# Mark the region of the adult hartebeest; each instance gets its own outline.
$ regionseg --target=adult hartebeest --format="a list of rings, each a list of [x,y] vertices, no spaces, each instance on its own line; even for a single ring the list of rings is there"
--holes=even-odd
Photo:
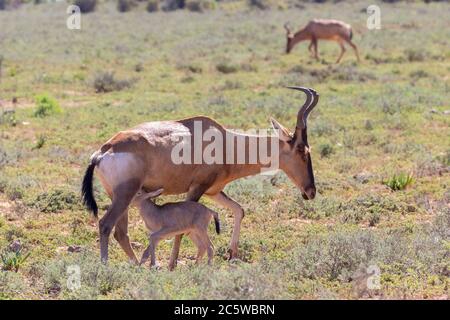
[[[350,25],[341,21],[336,20],[314,19],[308,23],[305,27],[294,34],[290,29],[287,22],[284,26],[287,32],[287,41],[286,52],[288,55],[295,45],[300,42],[306,40],[310,40],[310,44],[308,48],[311,53],[317,60],[319,59],[317,47],[317,43],[319,39],[337,41],[341,48],[341,52],[336,62],[339,63],[346,50],[344,44],[346,42],[354,49],[358,62],[360,59],[357,47],[351,40],[353,35],[352,29]],[[314,52],[311,50],[314,49]]]
[[[220,205],[233,211],[234,215],[234,225],[229,253],[231,258],[237,257],[238,245],[241,223],[244,213],[240,205],[222,191],[229,182],[243,177],[257,174],[272,165],[257,157],[257,161],[251,162],[251,158],[255,159],[253,146],[268,146],[269,155],[275,148],[277,152],[274,160],[301,191],[304,199],[313,199],[316,193],[310,151],[307,139],[307,117],[318,101],[319,96],[314,90],[301,87],[288,87],[305,92],[307,100],[298,112],[295,132],[292,133],[275,120],[271,119],[272,125],[277,131],[277,136],[262,136],[241,134],[226,129],[221,125],[208,117],[200,116],[174,121],[161,121],[144,123],[132,129],[119,132],[109,140],[97,151],[93,154],[82,183],[82,194],[85,205],[97,216],[98,209],[93,194],[93,178],[95,167],[101,183],[113,202],[99,223],[101,261],[107,262],[109,235],[115,226],[114,236],[131,261],[138,262],[130,245],[128,234],[128,206],[139,189],[150,190],[164,189],[164,194],[180,194],[187,193],[187,200],[197,201],[204,194]],[[215,151],[215,156],[223,160],[209,163],[195,161],[196,154],[191,154],[189,159],[195,158],[191,163],[174,163],[173,150],[180,147],[180,140],[173,137],[187,136],[189,146],[199,147],[202,152],[208,148],[212,137],[204,141],[205,134],[211,130],[220,133],[221,137],[216,135],[214,139],[221,139],[223,148]],[[176,236],[169,265],[171,269],[175,266],[181,240],[181,236]],[[245,161],[234,161],[244,155]],[[243,142],[239,145],[232,143],[236,140]]]

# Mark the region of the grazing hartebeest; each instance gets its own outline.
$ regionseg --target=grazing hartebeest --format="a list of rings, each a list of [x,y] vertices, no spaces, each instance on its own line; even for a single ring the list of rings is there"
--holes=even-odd
[[[106,262],[108,257],[108,245],[110,232],[115,227],[114,236],[133,263],[137,261],[127,236],[128,220],[128,206],[137,192],[142,188],[149,190],[164,189],[164,194],[178,194],[187,193],[187,200],[197,201],[204,193],[218,204],[232,210],[234,214],[234,225],[230,247],[230,258],[237,257],[239,234],[244,212],[240,205],[229,197],[222,191],[229,182],[246,176],[255,175],[271,165],[259,160],[254,163],[227,161],[244,154],[246,160],[251,158],[254,151],[251,142],[256,139],[257,145],[269,142],[269,149],[276,145],[278,152],[275,159],[280,167],[301,191],[304,199],[313,199],[316,193],[310,151],[307,139],[307,117],[318,101],[318,95],[314,90],[300,87],[289,87],[304,92],[308,98],[297,114],[296,132],[292,133],[272,118],[272,126],[279,132],[277,137],[268,137],[239,134],[226,129],[215,121],[207,117],[201,116],[175,121],[148,122],[129,130],[119,132],[93,154],[82,183],[83,201],[96,217],[98,209],[93,194],[93,176],[95,167],[101,182],[112,202],[106,213],[99,223],[101,260]],[[171,153],[181,144],[172,137],[182,135],[189,137],[190,146],[200,144],[199,148],[203,153],[210,143],[203,142],[204,133],[212,128],[221,134],[225,147],[215,154],[227,160],[210,164],[196,162],[175,164]],[[176,236],[169,267],[175,266],[181,240],[181,236]],[[245,142],[239,148],[232,142],[233,148],[228,148],[228,143],[240,139]],[[196,129],[200,123],[201,130]]]
[[[293,34],[289,28],[287,22],[284,26],[287,32],[287,41],[286,52],[288,55],[295,45],[300,42],[306,40],[310,40],[309,50],[318,61],[319,59],[317,45],[318,39],[337,41],[341,48],[341,52],[336,62],[339,63],[346,50],[344,44],[346,41],[354,50],[358,61],[360,61],[358,50],[355,44],[351,41],[353,34],[351,26],[341,21],[335,20],[314,19],[307,24],[304,28]],[[312,48],[314,48],[314,53],[312,52]]]

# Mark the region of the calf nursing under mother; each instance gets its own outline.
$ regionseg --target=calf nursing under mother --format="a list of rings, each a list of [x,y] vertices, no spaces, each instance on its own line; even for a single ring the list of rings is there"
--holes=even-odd
[[[212,263],[214,250],[213,245],[208,235],[208,224],[213,217],[217,234],[220,234],[220,223],[218,213],[195,201],[188,201],[171,203],[167,203],[163,205],[157,205],[150,199],[158,196],[163,192],[163,188],[155,191],[147,193],[142,190],[137,193],[132,202],[132,204],[136,205],[147,227],[151,232],[149,239],[149,245],[143,254],[140,263],[143,264],[151,257],[151,266],[156,265],[156,247],[161,240],[181,234],[187,234],[195,244],[198,250],[196,262],[198,264],[206,252],[208,256],[208,264]]]
[[[269,139],[269,147],[275,145],[277,150],[276,159],[281,170],[285,172],[302,194],[304,199],[314,199],[316,192],[311,159],[307,137],[307,117],[318,101],[318,94],[312,89],[300,87],[289,87],[306,93],[306,101],[298,112],[295,130],[291,132],[272,118],[272,125],[279,135],[267,137],[241,134],[227,129],[212,119],[204,116],[198,116],[181,120],[148,122],[118,133],[93,154],[82,183],[82,194],[85,205],[97,216],[98,209],[93,192],[93,179],[95,170],[102,185],[113,202],[99,222],[101,260],[106,262],[108,258],[108,248],[109,236],[114,228],[114,236],[131,261],[137,263],[136,257],[131,247],[128,235],[128,208],[135,194],[142,188],[146,190],[164,189],[163,194],[186,194],[186,200],[198,201],[203,194],[218,204],[231,210],[234,215],[234,223],[229,252],[231,258],[237,257],[239,236],[244,212],[239,204],[224,193],[223,189],[230,182],[240,178],[257,174],[272,165],[259,161],[247,163],[225,161],[231,155],[245,154],[245,159],[251,158],[254,151],[250,142],[256,139],[257,143],[266,143]],[[190,137],[191,146],[200,144],[200,148],[204,151],[210,143],[203,140],[204,132],[213,128],[223,136],[223,149],[220,155],[224,161],[211,163],[174,163],[172,156],[173,148],[179,147],[179,141],[172,137],[181,135]],[[175,268],[182,236],[178,235],[175,240],[168,268]],[[240,139],[245,142],[240,145],[234,144],[232,149],[226,148],[228,139]],[[197,123],[201,123],[202,131],[193,130]]]

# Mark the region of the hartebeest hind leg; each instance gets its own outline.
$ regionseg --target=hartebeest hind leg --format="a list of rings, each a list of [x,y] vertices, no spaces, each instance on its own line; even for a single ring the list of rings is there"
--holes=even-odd
[[[362,61],[360,59],[360,58],[357,46],[350,40],[347,40],[347,42],[353,49],[357,58],[358,62]]]
[[[129,258],[130,262],[131,262],[137,265],[138,261],[131,246],[130,241],[128,234],[128,209],[126,209],[116,224],[114,230],[114,237],[118,242],[121,247],[125,252]]]
[[[239,237],[240,235],[241,222],[244,216],[244,211],[240,205],[235,201],[229,197],[222,191],[215,195],[208,195],[211,199],[220,205],[231,210],[234,216],[234,226],[232,234],[232,238],[230,243],[230,247],[229,251],[230,255],[230,259],[237,258]]]
[[[345,47],[343,43],[344,42],[339,41],[338,43],[339,43],[341,50],[340,54],[336,62],[337,63],[339,63],[341,60],[343,56],[346,51]]]
[[[139,182],[135,181],[131,181],[120,185],[113,190],[113,199],[111,204],[103,218],[99,222],[100,246],[101,259],[105,264],[108,259],[108,249],[109,237],[113,228],[126,212],[131,200],[140,188]],[[123,229],[120,224],[119,232],[123,234]]]

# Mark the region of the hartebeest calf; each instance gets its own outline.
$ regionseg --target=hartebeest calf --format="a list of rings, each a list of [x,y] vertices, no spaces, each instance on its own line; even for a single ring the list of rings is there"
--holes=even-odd
[[[161,206],[154,203],[149,199],[159,196],[163,191],[163,189],[159,189],[148,193],[142,190],[137,193],[133,199],[132,203],[137,206],[147,228],[152,232],[149,237],[149,245],[142,255],[141,264],[145,264],[150,254],[151,260],[150,266],[156,265],[156,247],[161,240],[182,234],[187,234],[195,244],[198,250],[196,262],[198,264],[206,251],[208,256],[208,264],[212,263],[214,250],[213,245],[208,235],[208,226],[212,217],[214,220],[217,234],[220,234],[220,224],[218,214],[214,211],[199,203],[194,201],[188,201],[172,203],[167,203]]]
[[[336,20],[314,19],[308,23],[305,27],[294,34],[290,29],[287,22],[284,26],[287,32],[287,39],[286,52],[288,55],[296,44],[302,41],[309,40],[310,44],[308,48],[312,55],[318,60],[319,60],[317,45],[319,39],[336,41],[340,46],[341,52],[336,62],[338,64],[346,51],[344,43],[347,43],[354,49],[358,62],[360,59],[357,47],[352,41],[353,32],[350,25],[341,21]]]
[[[114,236],[133,263],[137,261],[128,237],[128,206],[139,189],[151,190],[164,189],[163,194],[180,194],[187,193],[187,200],[196,201],[204,194],[217,203],[232,210],[234,214],[234,225],[229,253],[231,258],[237,257],[239,235],[244,212],[241,206],[223,192],[224,187],[231,181],[244,177],[257,174],[267,167],[272,167],[271,163],[264,162],[259,158],[254,162],[248,160],[254,156],[253,141],[260,145],[268,142],[268,154],[276,146],[273,159],[301,191],[304,199],[314,199],[316,192],[311,157],[307,137],[307,117],[318,101],[319,96],[314,90],[301,87],[289,87],[304,92],[308,97],[298,113],[296,127],[293,133],[272,118],[272,125],[279,135],[270,137],[240,134],[227,129],[215,121],[207,117],[201,116],[174,121],[161,121],[144,123],[132,129],[119,132],[109,140],[97,151],[92,155],[82,183],[82,194],[85,205],[97,216],[98,209],[93,192],[93,175],[96,170],[101,183],[112,201],[104,217],[99,222],[101,260],[107,262],[109,235],[115,227]],[[213,130],[220,134],[216,138],[223,141],[223,147],[215,153],[222,160],[211,163],[195,159],[197,153],[193,152],[190,163],[175,163],[172,152],[180,146],[180,141],[173,138],[177,136],[186,136],[190,139],[185,143],[198,148],[204,153],[210,146],[210,141],[215,137],[203,138]],[[181,234],[175,237],[170,264],[171,269],[175,266],[181,240]],[[227,161],[243,156],[245,161]],[[241,144],[229,143],[239,139]]]

